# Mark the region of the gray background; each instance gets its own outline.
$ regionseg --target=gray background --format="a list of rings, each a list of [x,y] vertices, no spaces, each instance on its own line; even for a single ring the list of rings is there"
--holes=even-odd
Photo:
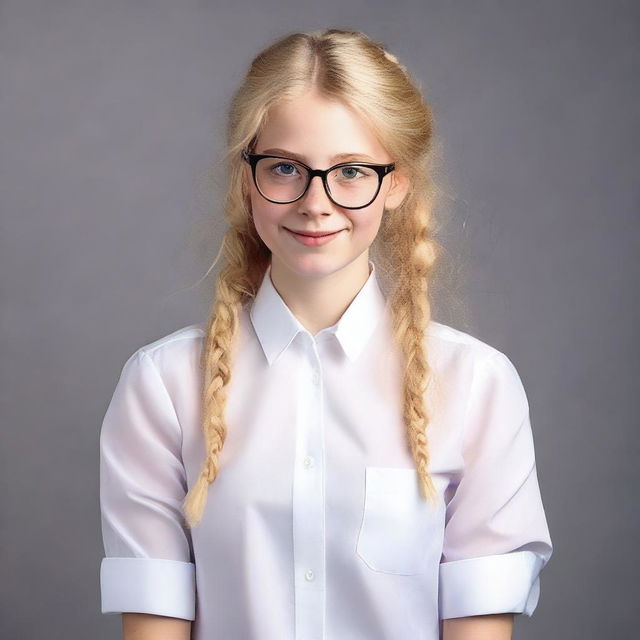
[[[102,554],[98,497],[98,439],[101,420],[126,357],[141,345],[205,316],[213,284],[212,273],[202,279],[217,253],[220,230],[207,219],[219,213],[220,191],[215,179],[228,100],[254,54],[286,31],[334,26],[358,27],[389,46],[419,80],[433,107],[446,158],[443,238],[452,259],[451,289],[460,302],[443,302],[435,316],[504,350],[518,368],[530,400],[540,482],[555,551],[542,576],[541,599],[532,619],[517,617],[515,638],[591,639],[632,637],[637,600],[638,476],[637,398],[638,348],[631,331],[638,326],[639,4],[630,1],[434,2],[398,0],[391,2],[246,3],[5,0],[0,4],[1,388],[0,637],[9,639],[118,638],[121,618],[100,614],[98,571]]]

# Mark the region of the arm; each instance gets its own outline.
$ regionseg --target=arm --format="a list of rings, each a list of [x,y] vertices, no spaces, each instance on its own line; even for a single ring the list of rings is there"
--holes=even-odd
[[[140,613],[122,613],[122,620],[123,640],[190,640],[191,636],[191,621],[183,619],[163,616]]]
[[[455,618],[447,619],[443,620],[443,640],[511,640],[514,621],[514,614],[509,613],[507,614],[497,614]]]
[[[184,524],[181,507],[188,486],[181,451],[182,433],[172,401],[154,361],[144,350],[138,350],[125,364],[104,419],[100,436],[100,501],[102,529],[105,553],[100,566],[101,607],[102,613],[129,613],[148,614],[136,620],[155,620],[164,622],[163,629],[170,625],[176,626],[195,619],[196,595],[195,564],[191,548],[191,536]],[[175,636],[158,635],[159,640]]]
[[[478,624],[485,625],[499,624],[503,614],[522,614],[531,616],[537,605],[540,593],[540,572],[551,556],[552,547],[537,478],[534,444],[526,392],[515,367],[504,354],[497,352],[474,363],[462,440],[463,472],[454,494],[448,503],[439,579],[439,607],[441,620],[452,620],[456,629]]]

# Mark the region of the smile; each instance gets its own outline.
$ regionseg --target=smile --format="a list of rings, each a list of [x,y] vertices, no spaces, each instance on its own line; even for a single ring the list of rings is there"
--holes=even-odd
[[[331,241],[339,235],[344,229],[328,234],[320,236],[311,236],[298,233],[290,230],[285,227],[285,231],[299,242],[307,246],[321,246]]]

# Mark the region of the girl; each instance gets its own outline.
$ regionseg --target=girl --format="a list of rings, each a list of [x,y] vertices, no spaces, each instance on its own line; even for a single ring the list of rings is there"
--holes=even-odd
[[[227,135],[229,180],[225,214],[228,225],[214,303],[208,323],[190,325],[138,349],[125,364],[104,419],[100,440],[100,497],[105,554],[101,566],[102,613],[123,613],[124,638],[285,640],[510,639],[514,614],[532,615],[539,599],[539,573],[551,556],[552,547],[538,484],[528,402],[519,375],[506,355],[475,337],[431,319],[430,298],[434,269],[440,250],[433,237],[432,114],[405,67],[379,44],[359,32],[331,29],[285,36],[256,56],[231,105]]]

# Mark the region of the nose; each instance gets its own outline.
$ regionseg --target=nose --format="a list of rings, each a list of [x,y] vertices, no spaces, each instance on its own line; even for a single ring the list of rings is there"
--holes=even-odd
[[[316,212],[321,213],[334,206],[325,190],[321,176],[314,176],[311,180],[305,194],[300,201],[301,208],[302,208],[310,212]]]

